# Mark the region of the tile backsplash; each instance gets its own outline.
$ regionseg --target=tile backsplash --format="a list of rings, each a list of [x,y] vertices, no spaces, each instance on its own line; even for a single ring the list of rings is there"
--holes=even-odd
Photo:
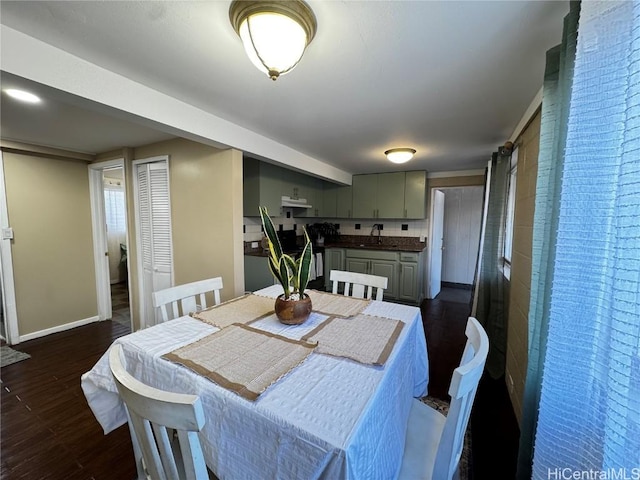
[[[302,232],[302,227],[308,224],[325,222],[336,223],[340,225],[340,234],[345,235],[369,235],[374,224],[383,224],[380,236],[411,237],[426,239],[428,235],[428,219],[408,220],[404,219],[394,220],[352,219],[296,218],[292,216],[288,218],[284,217],[271,217],[276,229],[291,230]],[[244,217],[244,242],[260,241],[263,237],[261,221],[259,217]],[[360,229],[356,230],[356,224],[360,225]],[[376,229],[374,235],[379,235]]]

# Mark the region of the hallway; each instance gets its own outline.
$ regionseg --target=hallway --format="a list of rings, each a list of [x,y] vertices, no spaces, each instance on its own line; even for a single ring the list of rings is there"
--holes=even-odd
[[[112,317],[111,320],[120,324],[127,328],[129,333],[131,330],[131,323],[130,308],[128,286],[126,282],[120,282],[122,283],[111,284]]]

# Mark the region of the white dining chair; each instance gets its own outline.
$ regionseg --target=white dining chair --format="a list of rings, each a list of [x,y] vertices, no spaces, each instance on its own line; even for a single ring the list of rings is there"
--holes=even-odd
[[[387,288],[388,278],[384,277],[366,274],[336,270],[331,270],[330,275],[330,280],[332,283],[332,293],[337,294],[339,291],[339,284],[344,283],[343,295],[359,298],[371,299],[373,295],[373,289],[376,288],[375,300],[383,301],[384,290]]]
[[[153,480],[178,479],[200,480],[216,477],[207,469],[198,435],[205,423],[204,412],[200,398],[194,395],[169,392],[151,387],[139,381],[128,373],[122,361],[122,346],[117,344],[111,348],[109,355],[109,365],[119,393],[126,407],[139,480],[149,478]]]
[[[206,308],[207,308],[206,295],[209,291],[213,293],[215,304],[221,304],[220,291],[223,287],[223,282],[221,276],[203,280],[175,286],[152,293],[152,297],[154,309],[160,309],[162,322]]]
[[[405,447],[399,480],[450,480],[456,475],[463,448],[464,438],[477,388],[482,375],[488,352],[489,344],[488,338],[483,328],[475,318],[469,317],[466,328],[467,341],[460,364],[453,372],[449,392],[452,399],[447,417],[417,399],[413,399],[408,421]]]

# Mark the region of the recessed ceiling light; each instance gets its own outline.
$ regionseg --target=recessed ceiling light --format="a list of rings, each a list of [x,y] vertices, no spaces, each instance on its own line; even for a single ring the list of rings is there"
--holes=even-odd
[[[39,97],[31,93],[22,90],[14,89],[6,89],[5,92],[11,97],[24,102],[29,103],[38,103],[42,100]]]

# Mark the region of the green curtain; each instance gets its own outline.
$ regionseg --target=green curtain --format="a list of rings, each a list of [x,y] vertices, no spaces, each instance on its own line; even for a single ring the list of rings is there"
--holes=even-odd
[[[570,13],[565,17],[562,43],[547,52],[543,92],[542,110],[532,250],[532,272],[528,327],[528,364],[520,428],[521,432],[518,461],[517,479],[530,479],[533,455],[533,445],[537,422],[542,380],[542,372],[546,349],[552,282],[553,267],[555,260],[561,186],[567,130],[567,123],[576,49],[580,2],[570,2]]]
[[[503,260],[504,235],[506,215],[506,206],[510,169],[511,149],[502,147],[492,155],[491,166],[489,174],[489,195],[486,207],[486,220],[482,250],[480,254],[480,265],[477,283],[477,304],[475,312],[475,316],[485,329],[489,338],[490,346],[485,369],[491,377],[497,379],[504,375],[506,360],[507,328],[506,322]]]

